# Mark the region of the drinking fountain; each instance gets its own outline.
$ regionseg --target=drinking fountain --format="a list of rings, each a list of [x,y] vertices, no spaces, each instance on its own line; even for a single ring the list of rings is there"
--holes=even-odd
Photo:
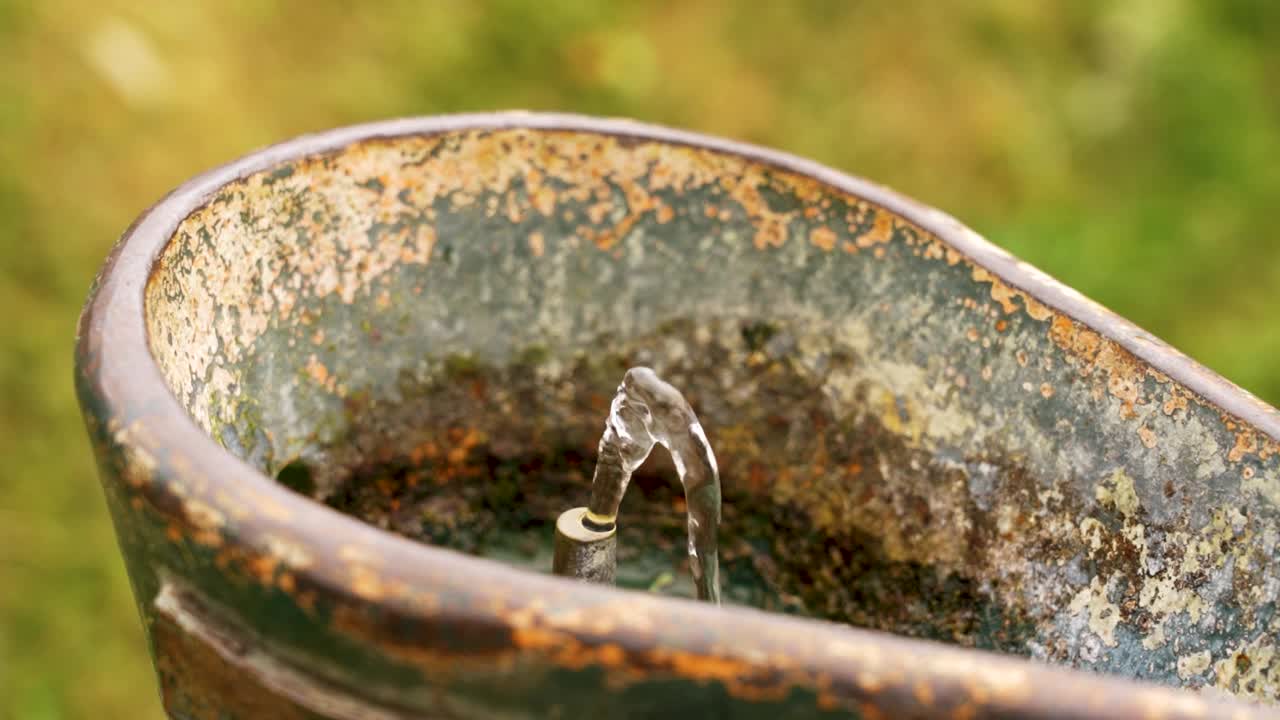
[[[140,216],[112,251],[91,290],[76,336],[76,386],[166,710],[172,718],[806,718],[1257,718],[1275,716],[1280,693],[1280,506],[1280,413],[1134,326],[992,245],[947,215],[871,183],[777,151],[629,121],[519,112],[397,120],[312,134],[252,154],[186,182]],[[597,576],[573,568],[587,546],[604,553]]]

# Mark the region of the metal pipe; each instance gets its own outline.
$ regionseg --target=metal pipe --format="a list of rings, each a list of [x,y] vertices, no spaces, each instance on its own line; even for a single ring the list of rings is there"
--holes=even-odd
[[[553,563],[553,572],[558,575],[572,577],[603,584],[614,584],[616,577],[616,530],[612,527],[603,531],[590,528],[583,522],[587,507],[576,507],[562,513],[556,523]]]

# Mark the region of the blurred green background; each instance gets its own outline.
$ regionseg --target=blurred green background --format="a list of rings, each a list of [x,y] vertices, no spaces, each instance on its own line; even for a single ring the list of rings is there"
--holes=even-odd
[[[506,108],[556,109],[639,118],[779,147],[884,183],[955,215],[996,242],[1143,326],[1271,403],[1280,403],[1280,235],[1274,227],[1280,195],[1280,7],[1274,0],[852,1],[834,0],[615,2],[536,0],[346,2],[311,0],[122,1],[0,0],[0,387],[0,718],[157,718],[161,715],[140,630],[72,395],[71,354],[74,323],[92,276],[116,237],[140,211],[185,178],[257,147],[307,131],[392,116]]]

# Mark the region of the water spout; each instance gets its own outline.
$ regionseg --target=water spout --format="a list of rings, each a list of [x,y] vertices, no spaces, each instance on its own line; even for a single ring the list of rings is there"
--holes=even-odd
[[[720,604],[717,537],[722,506],[718,469],[713,451],[692,408],[680,392],[647,367],[628,369],[611,403],[610,414],[600,442],[590,501],[585,511],[578,507],[561,517],[566,524],[580,523],[583,529],[571,528],[568,535],[557,522],[556,573],[585,577],[587,573],[581,566],[575,569],[568,543],[584,542],[583,537],[608,546],[607,554],[591,553],[591,558],[616,557],[612,550],[619,508],[633,472],[644,462],[655,444],[660,444],[670,452],[686,496],[689,560],[698,598]]]

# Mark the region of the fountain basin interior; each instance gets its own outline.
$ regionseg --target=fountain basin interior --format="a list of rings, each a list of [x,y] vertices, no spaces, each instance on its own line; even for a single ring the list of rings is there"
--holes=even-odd
[[[627,367],[648,364],[689,397],[716,452],[722,479],[721,575],[725,602],[1188,688],[1208,688],[1269,703],[1279,699],[1280,457],[1275,413],[1149,337],[979,240],[947,217],[822,169],[711,147],[583,128],[491,127],[362,139],[302,158],[285,158],[228,182],[178,223],[145,285],[145,323],[150,351],[168,387],[197,425],[231,454],[292,490],[389,533],[542,573],[550,571],[552,528],[559,512],[585,502],[609,399]],[[683,496],[665,453],[655,453],[636,476],[620,512],[618,584],[639,593],[692,597],[685,552]]]

